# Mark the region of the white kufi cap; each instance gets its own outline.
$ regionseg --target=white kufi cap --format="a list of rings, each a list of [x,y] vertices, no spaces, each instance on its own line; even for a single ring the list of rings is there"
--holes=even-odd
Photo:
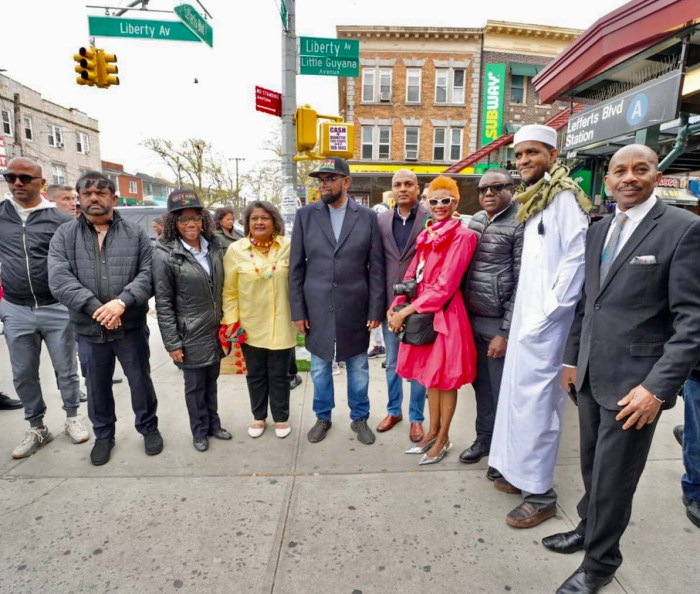
[[[515,134],[513,143],[516,145],[522,142],[531,141],[537,141],[554,148],[557,148],[557,131],[554,129],[548,126],[536,124],[522,126]]]

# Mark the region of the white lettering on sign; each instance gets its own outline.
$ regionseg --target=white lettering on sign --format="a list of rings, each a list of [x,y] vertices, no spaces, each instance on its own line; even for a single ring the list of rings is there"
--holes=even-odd
[[[333,41],[323,42],[319,42],[318,40],[309,38],[304,38],[304,46],[301,53],[304,54],[319,54],[324,55],[339,56],[341,44]]]
[[[338,126],[329,126],[329,150],[334,151],[343,152],[348,151],[348,130],[347,126]]]
[[[120,22],[119,26],[120,28],[120,33],[125,34],[153,38],[155,34],[155,27],[147,25],[134,25],[129,22]],[[169,29],[166,28],[166,34],[169,34]],[[164,27],[161,26],[161,35]]]
[[[487,96],[487,110],[485,116],[486,121],[484,135],[487,139],[494,140],[499,136],[500,102],[500,93],[502,81],[499,77],[488,71]]]

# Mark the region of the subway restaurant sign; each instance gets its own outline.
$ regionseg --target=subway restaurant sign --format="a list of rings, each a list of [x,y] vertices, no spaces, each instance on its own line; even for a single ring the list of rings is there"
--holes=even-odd
[[[502,133],[504,104],[506,69],[506,64],[486,64],[485,69],[483,87],[484,91],[483,98],[481,147],[486,145],[500,137]]]

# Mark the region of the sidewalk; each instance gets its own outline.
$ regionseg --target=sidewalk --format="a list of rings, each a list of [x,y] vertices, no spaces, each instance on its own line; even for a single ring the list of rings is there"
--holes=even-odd
[[[222,376],[219,385],[222,426],[234,434],[233,442],[214,441],[204,455],[193,450],[184,401],[182,378],[163,349],[155,320],[150,315],[153,378],[159,398],[160,428],[166,444],[162,455],[146,457],[141,437],[135,432],[126,384],[115,385],[118,418],[116,445],[108,465],[93,468],[88,459],[93,440],[76,446],[62,432],[64,416],[48,359],[42,360],[41,376],[49,409],[45,420],[56,439],[27,460],[12,460],[11,451],[27,430],[22,411],[0,411],[0,493],[4,504],[0,516],[0,593],[137,592],[314,594],[319,593],[374,594],[393,593],[552,592],[580,563],[582,553],[564,557],[548,552],[539,542],[544,535],[573,528],[577,521],[575,506],[581,494],[575,409],[570,405],[556,475],[559,504],[557,517],[531,530],[514,530],[504,523],[504,515],[518,504],[518,498],[498,492],[485,477],[486,460],[470,466],[459,463],[458,454],[473,441],[474,409],[472,388],[461,389],[451,436],[454,446],[441,464],[418,468],[418,457],[402,454],[408,446],[408,418],[369,447],[359,443],[350,428],[345,395],[345,371],[336,377],[336,407],[333,426],[324,442],[311,445],[304,436],[315,420],[311,407],[313,391],[308,374],[291,396],[291,436],[278,440],[269,426],[263,437],[252,441],[245,432],[251,418],[244,376]],[[686,518],[680,492],[681,452],[670,430],[682,420],[682,405],[662,416],[647,467],[638,490],[631,523],[621,545],[626,560],[606,593],[676,593],[697,591],[700,580],[700,533]],[[385,413],[386,388],[380,358],[370,360],[373,429]],[[13,394],[6,343],[0,337],[0,389]]]

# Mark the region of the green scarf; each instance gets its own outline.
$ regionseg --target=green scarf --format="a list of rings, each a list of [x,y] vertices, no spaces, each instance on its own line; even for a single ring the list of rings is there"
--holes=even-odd
[[[569,177],[569,168],[557,161],[550,170],[536,183],[530,186],[521,183],[515,190],[516,194],[515,198],[521,205],[516,217],[521,222],[525,222],[537,213],[546,209],[560,192],[568,190],[574,194],[581,209],[587,214],[591,209],[592,204],[582,189]]]

